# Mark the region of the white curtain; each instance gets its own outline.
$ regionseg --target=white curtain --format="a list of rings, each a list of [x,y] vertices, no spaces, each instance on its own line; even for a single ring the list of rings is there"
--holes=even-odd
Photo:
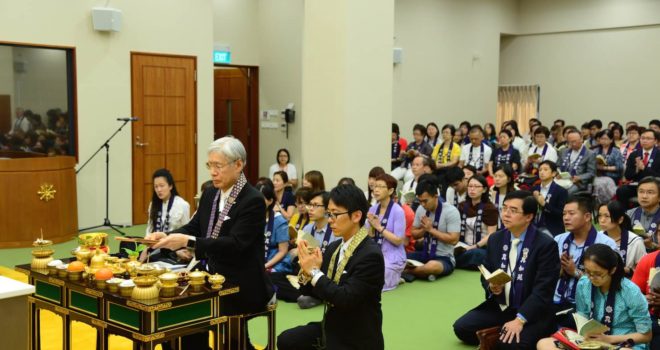
[[[527,86],[500,86],[498,89],[497,120],[497,127],[499,128],[503,122],[511,120],[517,121],[521,134],[528,133],[528,123],[531,118],[538,118],[539,85],[529,85]]]

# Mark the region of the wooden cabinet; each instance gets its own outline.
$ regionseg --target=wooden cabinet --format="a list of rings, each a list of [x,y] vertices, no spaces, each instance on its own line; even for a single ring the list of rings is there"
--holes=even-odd
[[[0,159],[0,248],[21,247],[29,247],[40,234],[40,230],[43,229],[44,239],[51,239],[56,243],[69,240],[78,234],[76,178],[74,157],[61,156],[59,157],[42,157],[11,159]],[[45,198],[49,192],[53,195],[52,199]]]

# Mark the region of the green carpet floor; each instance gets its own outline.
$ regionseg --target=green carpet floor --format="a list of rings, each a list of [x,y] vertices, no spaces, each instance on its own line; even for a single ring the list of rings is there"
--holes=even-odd
[[[461,344],[454,335],[451,326],[458,317],[482,301],[484,296],[483,291],[480,286],[478,273],[458,270],[450,276],[433,282],[417,281],[400,285],[397,289],[384,293],[382,299],[383,327],[386,349],[416,349],[423,348],[450,349],[474,349],[475,347]],[[296,304],[280,302],[278,307],[276,324],[278,333],[291,327],[322,319],[322,306],[307,310],[300,310]],[[31,258],[30,252],[31,248],[18,248],[14,249],[0,249],[0,265],[8,267],[29,262]],[[257,319],[250,322],[250,333],[254,344],[265,344],[266,338],[265,319]],[[69,257],[77,245],[77,240],[73,240],[55,245],[55,258]],[[122,230],[129,235],[144,236],[145,225],[139,225]],[[117,252],[119,242],[110,237],[109,241],[111,252]],[[104,231],[113,236],[113,231]]]

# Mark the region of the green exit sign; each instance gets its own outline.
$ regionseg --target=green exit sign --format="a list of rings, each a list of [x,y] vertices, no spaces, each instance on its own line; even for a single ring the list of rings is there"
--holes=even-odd
[[[227,64],[231,63],[231,52],[227,51],[214,51],[213,56],[213,62],[216,63]]]

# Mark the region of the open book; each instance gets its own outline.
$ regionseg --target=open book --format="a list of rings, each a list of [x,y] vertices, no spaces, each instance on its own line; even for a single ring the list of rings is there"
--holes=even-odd
[[[610,328],[597,321],[593,319],[588,319],[576,312],[572,314],[576,324],[577,332],[580,336],[585,337],[590,334],[601,334],[608,331]]]
[[[598,166],[599,165],[607,165],[607,162],[604,156],[599,154],[600,155],[597,155],[595,159]]]
[[[463,242],[461,242],[459,241],[454,247],[454,255],[456,256],[461,254],[465,252],[469,247],[470,246]]]
[[[604,342],[593,340],[586,339],[582,336],[577,333],[573,330],[568,328],[562,328],[555,333],[551,336],[563,344],[565,348],[573,350],[592,349],[617,349],[617,346],[609,344]]]
[[[403,191],[399,191],[399,199],[403,202],[409,205],[410,204],[415,200],[416,196],[415,191],[413,190],[409,190],[404,192]]]
[[[483,265],[478,265],[479,270],[486,280],[487,281],[493,284],[500,285],[504,285],[512,280],[511,276],[501,269],[498,269],[490,273]]]
[[[421,262],[413,259],[407,259],[406,262],[406,267],[417,267],[422,266],[425,264]]]
[[[301,242],[299,241],[303,240],[307,242],[308,248],[312,249],[320,247],[320,242],[312,235],[301,230],[299,230],[298,233],[297,237],[296,242]]]
[[[642,225],[638,224],[637,224],[632,227],[632,232],[637,235],[642,237],[643,238],[650,238],[651,236],[644,228]]]
[[[572,177],[569,172],[560,172],[557,177],[558,179],[563,180],[571,180]]]
[[[542,157],[542,155],[537,153],[531,153],[533,154],[529,154],[527,158],[529,160],[535,162]]]

